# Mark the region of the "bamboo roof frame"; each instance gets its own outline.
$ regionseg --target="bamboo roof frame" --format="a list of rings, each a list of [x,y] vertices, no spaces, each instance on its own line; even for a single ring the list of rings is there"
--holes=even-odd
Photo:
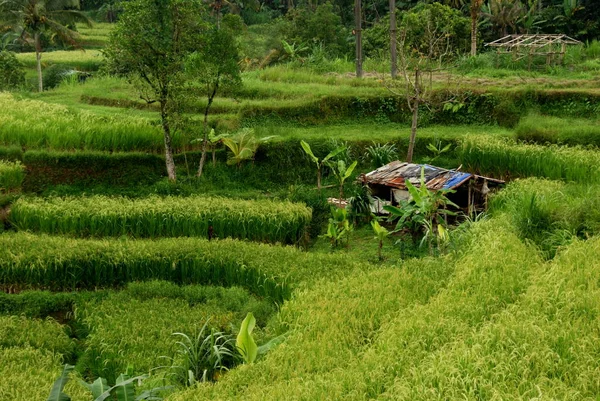
[[[555,44],[560,45],[577,45],[583,43],[564,34],[518,34],[516,35],[508,35],[495,41],[486,44],[486,46],[507,49],[519,48],[523,47],[528,48],[541,48],[546,46]]]
[[[531,68],[532,56],[546,56],[546,65],[556,61],[554,56],[558,54],[561,64],[564,60],[567,45],[579,45],[583,43],[564,34],[512,34],[503,37],[492,42],[486,43],[485,46],[489,47],[493,47],[497,49],[497,54],[512,54],[514,60],[520,60],[526,57],[529,57],[529,68]]]

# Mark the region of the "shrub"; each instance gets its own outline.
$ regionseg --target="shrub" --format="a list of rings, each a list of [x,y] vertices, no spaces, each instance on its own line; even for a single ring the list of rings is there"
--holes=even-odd
[[[0,51],[0,91],[14,89],[22,86],[25,82],[25,73],[22,64],[17,59],[14,53],[4,51]]]
[[[311,218],[311,211],[303,205],[289,202],[232,200],[224,198],[213,198],[194,196],[185,198],[171,197],[151,197],[143,199],[112,198],[100,196],[78,198],[22,198],[11,207],[11,221],[19,230],[28,230],[56,234],[64,234],[83,237],[121,236],[126,235],[140,238],[175,237],[184,236],[225,238],[229,237],[259,241],[293,243],[302,238]]]
[[[45,89],[51,89],[56,87],[60,85],[67,77],[73,70],[73,68],[69,66],[58,64],[53,64],[45,69],[43,73],[43,78]]]

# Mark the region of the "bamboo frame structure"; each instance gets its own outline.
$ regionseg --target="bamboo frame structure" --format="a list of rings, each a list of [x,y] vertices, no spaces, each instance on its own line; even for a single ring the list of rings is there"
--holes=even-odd
[[[563,63],[567,45],[578,45],[583,43],[564,34],[514,34],[505,36],[495,41],[486,44],[485,46],[494,47],[497,49],[497,54],[511,54],[514,60],[520,60],[527,57],[529,60],[529,68],[531,68],[533,57],[538,56],[546,56],[546,65],[556,64],[557,60],[562,64]]]

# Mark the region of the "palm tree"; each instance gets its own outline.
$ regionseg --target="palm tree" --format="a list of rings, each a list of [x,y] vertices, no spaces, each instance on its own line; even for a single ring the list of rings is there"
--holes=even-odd
[[[477,40],[478,24],[479,16],[481,12],[481,9],[483,5],[483,0],[471,0],[470,8],[471,26],[471,56],[476,56],[477,52]]]
[[[74,46],[78,46],[78,33],[70,28],[77,22],[83,22],[91,26],[91,22],[89,18],[79,11],[79,0],[0,0],[0,20],[3,24],[20,33],[21,41],[33,42],[36,54],[39,92],[43,91],[43,82],[41,68],[42,45],[41,40],[42,33],[49,33],[63,41]]]

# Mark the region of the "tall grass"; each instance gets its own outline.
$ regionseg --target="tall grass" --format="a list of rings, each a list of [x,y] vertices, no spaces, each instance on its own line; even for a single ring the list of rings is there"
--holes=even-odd
[[[501,178],[508,178],[533,176],[583,182],[600,182],[600,152],[585,149],[578,147],[563,147],[555,145],[549,146],[518,144],[512,141],[488,137],[481,137],[476,140],[466,139],[463,143],[459,158],[467,170],[479,173],[483,175],[490,175]]]
[[[0,387],[0,399],[14,401],[46,400],[54,382],[60,373],[63,361],[60,355],[55,353],[30,347],[10,347],[6,348],[0,347]],[[72,380],[67,385],[65,392],[71,395],[73,400],[80,401],[89,399],[89,392],[76,382],[76,380]]]
[[[344,255],[312,255],[294,248],[265,245],[233,240],[211,241],[187,238],[180,238],[153,240],[125,240],[121,239],[85,240],[21,233],[5,233],[0,236],[0,290],[17,290],[30,288],[60,290],[104,288],[123,285],[130,282],[160,279],[182,284],[205,284],[243,287],[255,294],[268,297],[278,302],[289,299],[293,288],[302,288],[320,280],[335,280],[362,266]]]
[[[523,141],[540,143],[542,144],[546,143],[561,144],[573,146],[580,145],[585,146],[587,145],[600,146],[600,120],[576,119],[568,119],[532,114],[522,118],[516,128],[517,138]]]
[[[258,201],[196,196],[188,197],[152,197],[139,199],[115,198],[100,196],[74,198],[23,198],[12,205],[10,220],[18,229],[55,234],[63,234],[81,237],[128,236],[140,238],[177,237],[184,236],[250,239],[255,241],[270,242],[297,243],[304,235],[307,227],[311,220],[311,210],[302,204],[265,200]]]
[[[25,177],[25,169],[23,165],[18,161],[12,162],[0,160],[0,192],[5,192],[3,193],[18,191],[22,187],[23,181]]]
[[[17,100],[13,95],[6,93],[0,93],[0,107],[3,111],[0,115],[0,144],[8,146],[15,145],[28,149],[83,150],[128,151],[161,152],[164,147],[162,134],[159,127],[149,124],[147,120],[138,118],[108,117],[101,117],[85,111],[73,111],[64,106],[33,100]],[[181,136],[176,136],[174,145],[176,149],[186,145],[190,142]]]
[[[75,343],[69,337],[61,325],[52,319],[45,320],[37,319],[33,319],[17,316],[0,316],[0,348],[17,347],[31,347],[65,355],[69,355],[73,353],[75,348]]]

